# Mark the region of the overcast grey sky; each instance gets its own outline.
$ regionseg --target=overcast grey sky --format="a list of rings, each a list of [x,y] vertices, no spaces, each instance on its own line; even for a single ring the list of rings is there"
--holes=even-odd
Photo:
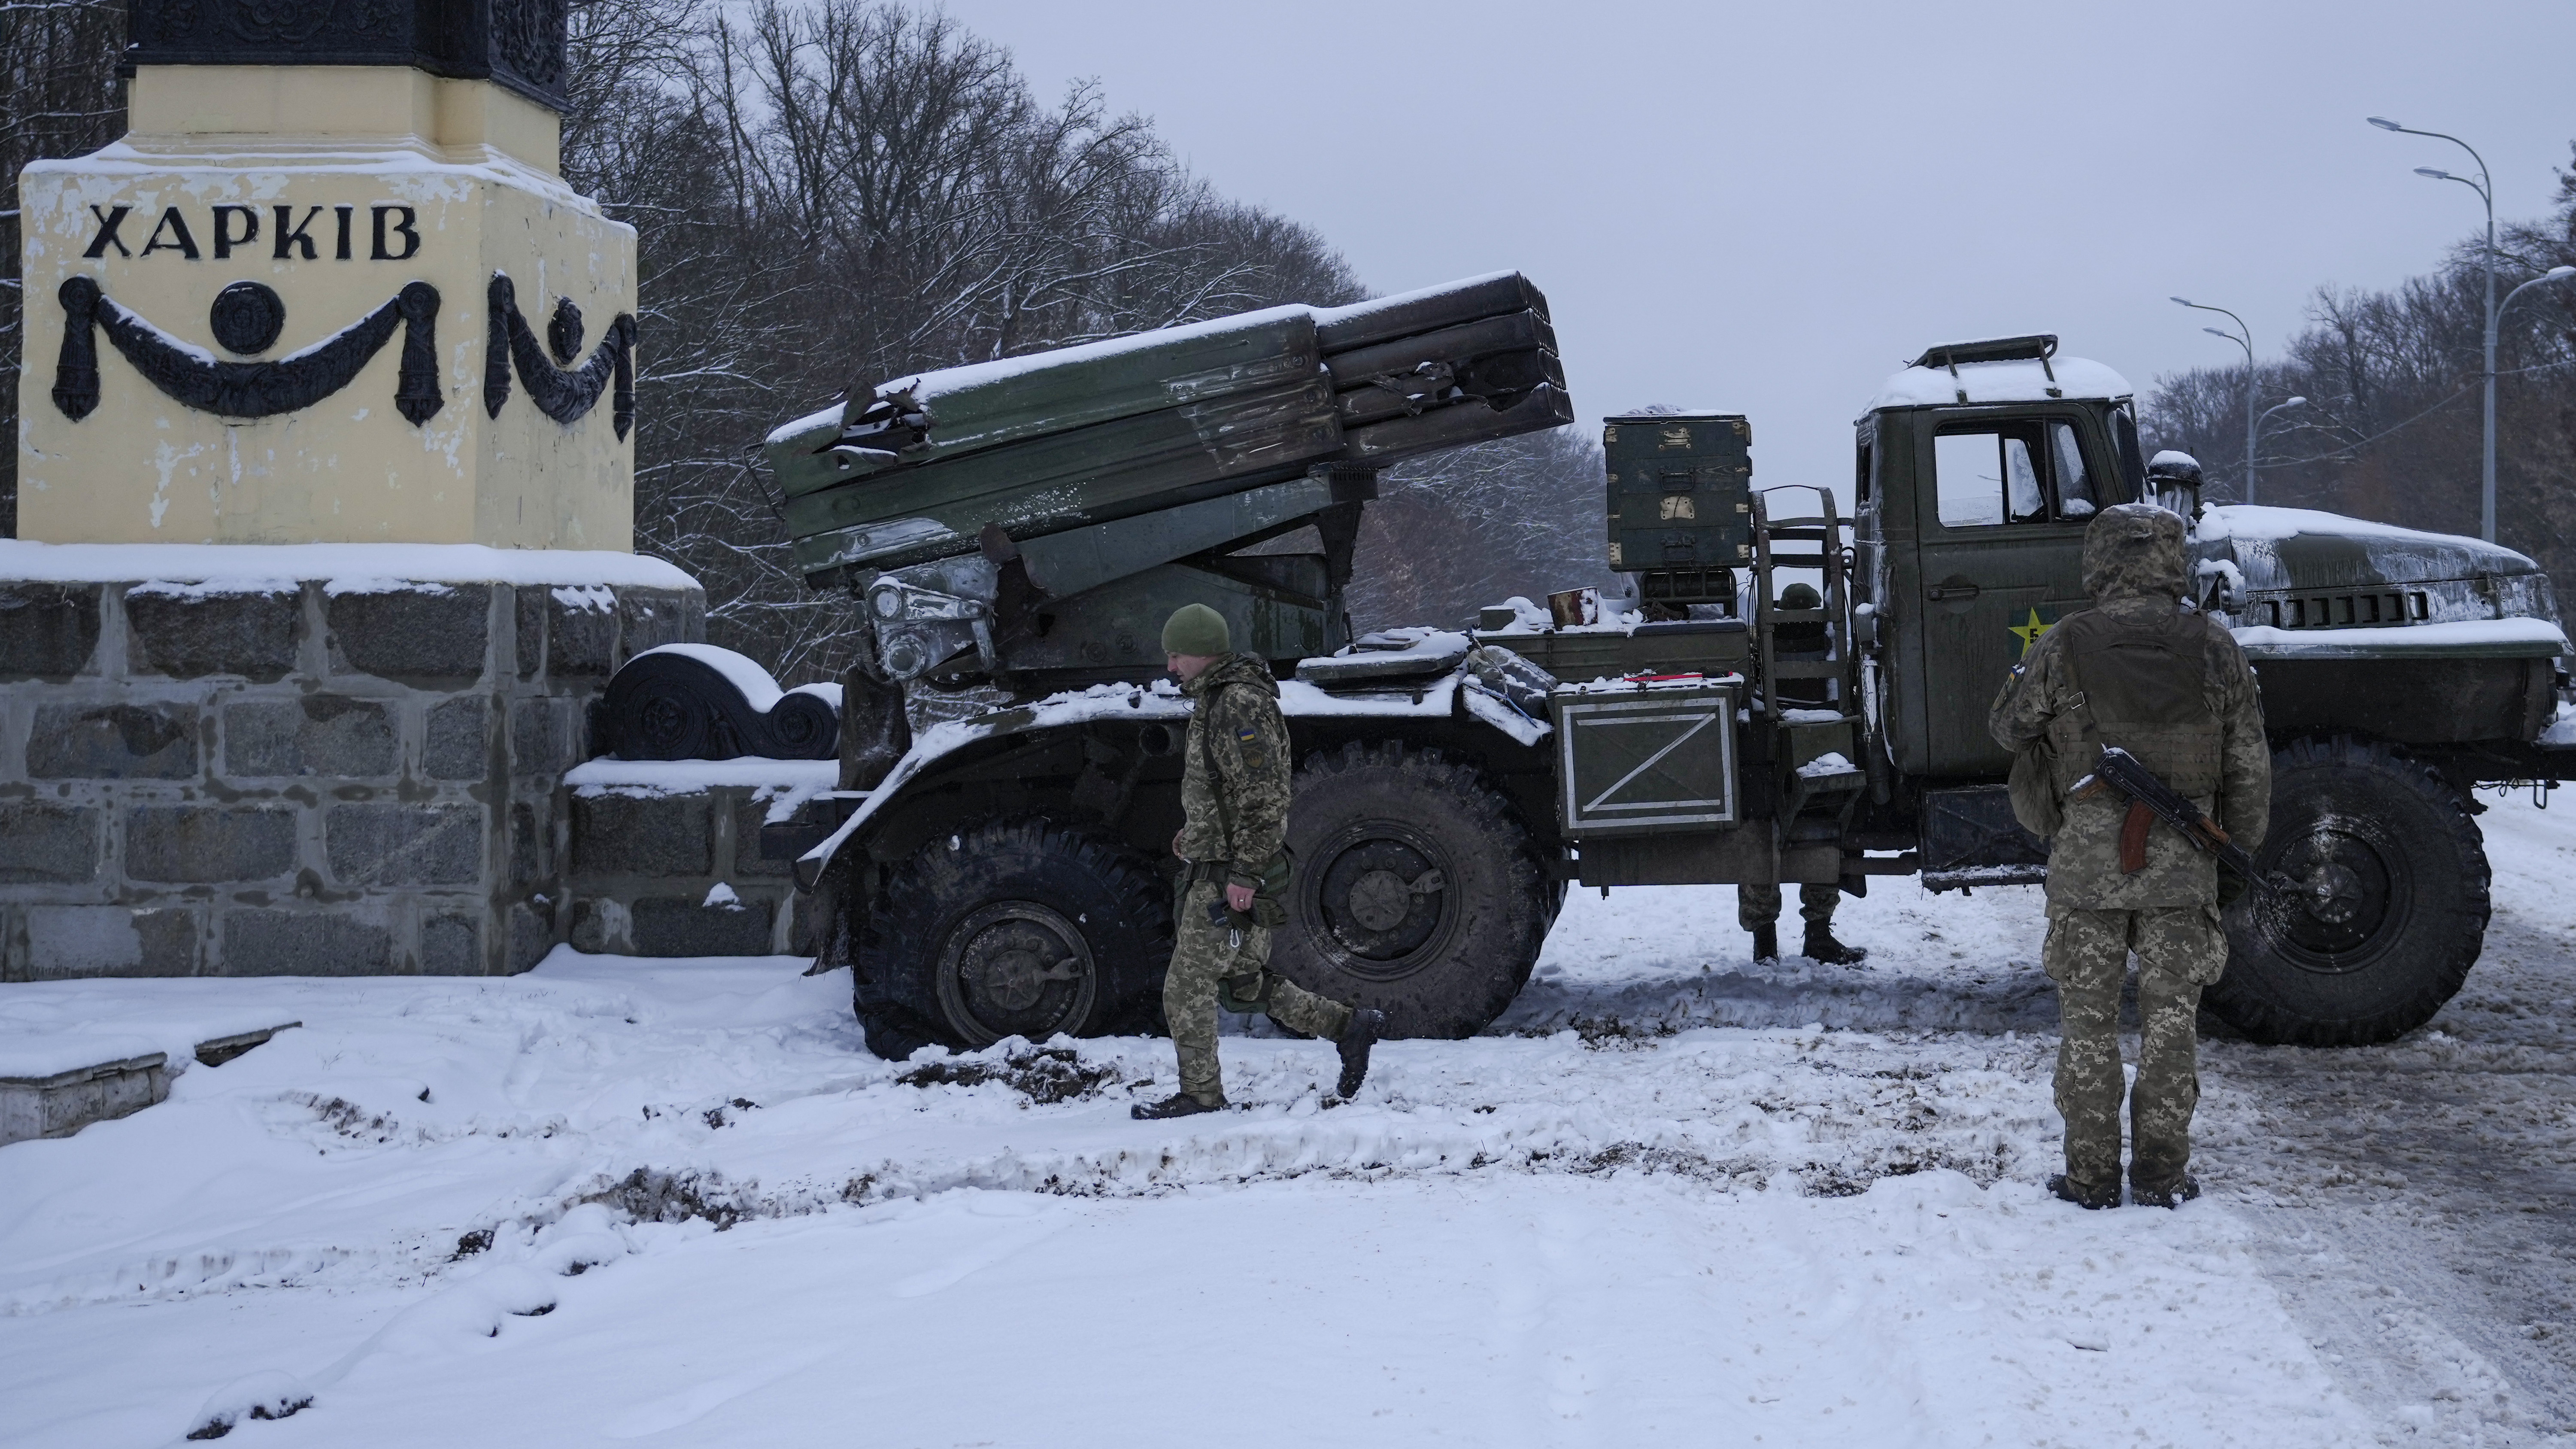
[[[2483,216],[2468,189],[2415,177],[2413,166],[2467,167],[2457,147],[2367,127],[2372,113],[2463,136],[2493,168],[2500,219],[2541,213],[2576,132],[2576,2],[2174,0],[2130,5],[1976,3],[1722,4],[1171,0],[947,0],[950,13],[1010,48],[1043,94],[1096,76],[1114,107],[1149,114],[1177,152],[1228,192],[1316,226],[1381,293],[1503,267],[1523,269],[1546,291],[1582,417],[1663,401],[1751,414],[1758,482],[1844,481],[1851,417],[1885,374],[1932,342],[2044,330],[2146,389],[2158,373],[2242,357],[2165,298],[2177,292],[2239,311],[2266,353],[2278,350],[2319,282],[2381,287],[2429,267]]]

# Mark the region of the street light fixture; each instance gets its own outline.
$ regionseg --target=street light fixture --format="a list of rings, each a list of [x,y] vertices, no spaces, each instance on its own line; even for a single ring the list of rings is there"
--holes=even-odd
[[[2490,423],[2485,491],[2485,508],[2489,520],[2493,517],[2495,496],[2493,470],[2492,392],[2494,376],[2494,358],[2497,348],[2499,324],[2505,312],[2524,292],[2543,285],[2576,277],[2576,265],[2560,265],[2552,268],[2539,277],[2530,279],[2511,290],[2489,316],[2486,338],[2488,373]]]
[[[2305,406],[2308,400],[2302,396],[2294,396],[2263,411],[2257,421],[2257,430],[2259,434],[2260,424],[2268,420],[2272,415],[2287,410]],[[2248,502],[2252,502],[2252,467],[2249,462],[2248,485]]]
[[[2204,331],[2237,343],[2244,349],[2248,360],[2247,417],[2247,438],[2245,454],[2244,503],[2254,503],[2255,454],[2257,423],[2257,391],[2259,383],[2249,328],[2240,317],[2227,309],[2194,302],[2177,295],[2169,299],[2189,309],[2213,311],[2227,316],[2236,323],[2243,335],[2205,326]]]
[[[2481,492],[2481,537],[2492,544],[2496,539],[2496,347],[2500,310],[2495,291],[2495,224],[2491,178],[2482,157],[2464,141],[2450,135],[2410,128],[2385,117],[2366,117],[2370,124],[2386,131],[2445,140],[2462,147],[2478,163],[2479,173],[2475,180],[2430,167],[2415,167],[2416,174],[2432,179],[2458,182],[2476,191],[2485,207],[2487,222],[2483,267],[2485,292],[2486,322],[2482,380],[2483,406]]]

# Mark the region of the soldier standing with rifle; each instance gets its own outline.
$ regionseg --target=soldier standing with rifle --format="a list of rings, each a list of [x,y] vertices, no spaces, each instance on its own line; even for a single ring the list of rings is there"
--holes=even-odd
[[[2118,1003],[2130,953],[2140,960],[2141,1057],[2131,1098],[2130,1200],[2169,1208],[2199,1195],[2189,1170],[2189,1125],[2198,1099],[2195,1019],[2202,989],[2218,979],[2228,959],[2215,851],[2258,847],[2268,824],[2270,764],[2255,676],[2232,636],[2209,617],[2188,610],[2182,518],[2150,503],[2105,508],[2086,529],[2082,580],[2095,605],[2053,625],[2013,670],[1989,713],[1992,737],[2015,753],[2011,799],[2019,822],[2050,842],[2044,970],[2060,988],[2062,1033],[2053,1093],[2064,1122],[2065,1171],[2049,1180],[2054,1195],[2092,1210],[2120,1202],[2122,1065],[2118,1037]],[[2106,748],[2134,757],[2113,764],[2150,773],[2133,793],[2107,787]],[[2176,825],[2193,811],[2207,818],[2189,835]]]
[[[1323,999],[1268,971],[1272,930],[1287,922],[1284,900],[1293,875],[1284,837],[1291,792],[1290,742],[1269,665],[1258,656],[1232,653],[1225,618],[1204,604],[1189,604],[1175,612],[1162,631],[1168,666],[1195,704],[1184,745],[1183,828],[1174,839],[1174,853],[1188,863],[1178,887],[1175,944],[1164,989],[1165,1013],[1180,1065],[1180,1092],[1164,1101],[1134,1106],[1131,1116],[1150,1121],[1224,1109],[1218,1046],[1218,1006],[1245,1013],[1260,1011],[1293,1030],[1336,1042],[1341,1062],[1335,1095],[1347,1101],[1362,1085],[1384,1014]]]

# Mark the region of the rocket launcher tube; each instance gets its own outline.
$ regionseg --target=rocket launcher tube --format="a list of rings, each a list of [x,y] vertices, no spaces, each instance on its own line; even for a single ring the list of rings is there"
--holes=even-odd
[[[778,430],[767,443],[797,566],[825,587],[970,551],[988,527],[1020,540],[1151,514],[1291,479],[1322,463],[1378,467],[1406,457],[1561,425],[1573,417],[1542,296],[1518,273],[1500,273],[1344,308],[1288,307],[899,379]]]
[[[839,431],[818,439],[819,430],[772,443],[768,451],[783,490],[792,498],[850,481],[1165,409],[1298,383],[1322,366],[1311,313],[1304,307],[1283,307],[1058,350],[918,374],[881,385],[844,409]]]

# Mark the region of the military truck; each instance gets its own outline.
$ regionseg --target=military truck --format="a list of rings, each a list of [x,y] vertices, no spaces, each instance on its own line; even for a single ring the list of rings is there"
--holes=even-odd
[[[1640,608],[1581,623],[1515,601],[1464,629],[1352,630],[1341,605],[1359,516],[1386,457],[1547,425],[1570,413],[1541,295],[1515,275],[1347,310],[1261,313],[1250,345],[1243,327],[1181,334],[1168,358],[1130,349],[896,382],[778,431],[768,453],[784,484],[843,500],[805,515],[808,568],[865,600],[874,649],[845,683],[842,790],[828,814],[770,827],[824,922],[821,967],[847,963],[874,1050],[1154,1028],[1158,1011],[1187,704],[1159,673],[1153,629],[1178,601],[1212,601],[1277,672],[1298,758],[1288,841],[1299,866],[1273,964],[1312,989],[1386,1010],[1394,1035],[1464,1037],[1491,1023],[1523,986],[1568,889],[1712,882],[1824,882],[1863,895],[1874,878],[1913,875],[1935,891],[2044,880],[2044,848],[2013,822],[1985,711],[2016,658],[2083,597],[2080,540],[2096,509],[2147,498],[2194,520],[2195,599],[2234,627],[2260,671],[2277,758],[2273,827],[2259,860],[2280,887],[2230,909],[2231,967],[2207,1004],[2255,1040],[2325,1045],[2380,1041],[2421,1024],[2455,992],[2478,955],[2490,905],[2473,786],[2559,781],[2576,755],[2576,721],[2559,720],[2561,633],[2546,575],[2509,549],[2298,510],[2218,506],[2148,485],[2129,384],[2036,335],[1931,348],[1886,382],[1857,419],[1849,518],[1821,486],[1755,487],[1748,419],[1725,414],[1633,414],[1603,422],[1609,565],[1635,577]],[[1784,573],[1819,583],[1820,608],[1782,608]],[[1393,420],[1399,434],[1372,456],[1354,439]],[[938,440],[1007,439],[943,456]]]

